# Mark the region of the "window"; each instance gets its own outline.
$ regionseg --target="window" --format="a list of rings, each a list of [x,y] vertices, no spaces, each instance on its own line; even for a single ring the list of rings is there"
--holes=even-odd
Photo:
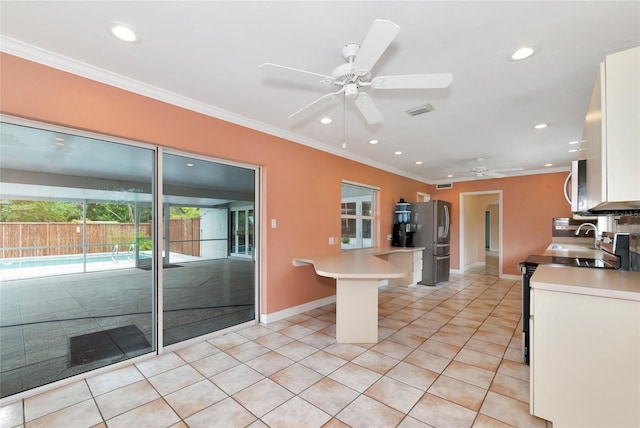
[[[342,183],[341,194],[341,250],[374,247],[375,207],[375,197],[377,190],[373,188],[351,184]]]

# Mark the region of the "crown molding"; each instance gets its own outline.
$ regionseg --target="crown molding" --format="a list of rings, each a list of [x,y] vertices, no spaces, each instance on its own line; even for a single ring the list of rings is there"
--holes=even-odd
[[[0,34],[0,51],[18,57],[53,68],[163,102],[205,115],[290,141],[332,154],[427,184],[432,184],[423,177],[412,174],[406,172],[355,154],[341,148],[325,143],[225,110],[128,77],[40,48]]]
[[[570,167],[557,167],[555,168],[548,168],[532,170],[513,171],[505,174],[505,178],[520,176],[535,175],[563,172],[570,172]],[[433,185],[440,184],[445,184],[459,182],[482,180],[498,180],[501,178],[491,177],[480,177],[480,178],[470,175],[468,176],[462,176],[451,178],[432,180],[428,183]]]
[[[18,57],[82,77],[153,99],[244,127],[351,160],[430,185],[466,181],[478,180],[477,177],[460,177],[449,179],[432,179],[410,173],[350,152],[345,149],[313,139],[225,110],[216,107],[110,71],[40,48],[0,34],[0,51]],[[531,175],[570,171],[568,167],[520,171],[509,173],[508,177],[526,175]],[[484,177],[479,179],[491,179],[491,177]]]

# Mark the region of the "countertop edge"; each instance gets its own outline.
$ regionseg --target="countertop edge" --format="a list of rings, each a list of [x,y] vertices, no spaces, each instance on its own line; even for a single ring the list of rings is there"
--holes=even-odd
[[[298,267],[308,265],[312,265],[318,275],[338,279],[356,279],[367,280],[401,278],[407,276],[407,272],[401,272],[387,261],[377,256],[386,255],[397,253],[410,253],[418,251],[422,251],[425,247],[393,247],[391,248],[377,248],[353,250],[332,255],[322,255],[310,257],[296,257],[292,259],[293,266]],[[352,259],[355,261],[366,257],[366,263],[371,263],[373,272],[342,272],[334,268],[330,270],[325,264]]]
[[[543,265],[539,265],[531,279],[530,286],[534,289],[594,296],[634,301],[640,301],[640,272],[632,272],[615,270]]]

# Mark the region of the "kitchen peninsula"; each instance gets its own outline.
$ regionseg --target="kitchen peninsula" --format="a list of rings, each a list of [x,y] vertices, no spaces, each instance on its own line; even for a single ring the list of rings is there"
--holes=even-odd
[[[421,258],[423,247],[406,248],[365,249],[345,251],[335,254],[312,257],[301,257],[292,259],[295,267],[312,265],[317,275],[336,279],[336,342],[341,343],[378,343],[378,287],[381,280],[391,280],[404,285],[409,285],[421,272],[416,273],[415,269],[419,266],[421,271]]]

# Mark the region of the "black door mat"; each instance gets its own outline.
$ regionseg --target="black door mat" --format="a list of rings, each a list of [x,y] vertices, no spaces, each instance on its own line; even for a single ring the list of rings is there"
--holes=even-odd
[[[142,332],[136,325],[128,325],[122,327],[71,337],[70,338],[70,356],[69,367],[107,359],[118,359],[126,356],[130,354],[135,355],[139,355],[140,351],[146,349],[151,350],[151,346]]]

